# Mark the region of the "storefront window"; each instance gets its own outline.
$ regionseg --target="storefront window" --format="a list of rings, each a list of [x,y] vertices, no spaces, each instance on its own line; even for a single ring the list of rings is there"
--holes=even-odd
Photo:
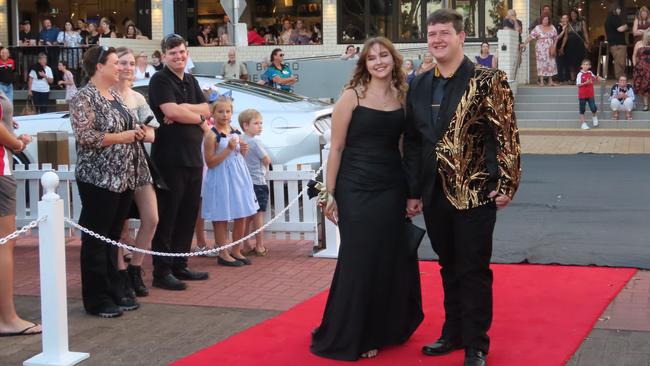
[[[364,41],[367,37],[384,36],[398,43],[417,43],[426,41],[426,19],[428,15],[437,10],[443,8],[443,0],[339,0],[337,8],[338,16],[338,42],[343,43],[359,43]],[[504,0],[449,0],[449,4],[464,16],[464,29],[469,39],[474,40],[496,37],[496,32],[507,9]]]
[[[416,42],[422,38],[423,23],[421,7],[420,1],[410,0],[401,0],[400,9],[399,34],[400,40],[406,42]]]
[[[150,15],[147,21],[142,20],[138,15],[137,9],[142,1],[123,1],[107,0],[85,1],[52,0],[48,1],[18,1],[18,13],[20,17],[19,22],[26,20],[31,20],[31,31],[36,32],[40,31],[41,23],[44,18],[51,18],[53,26],[61,29],[66,20],[72,20],[74,25],[78,19],[83,19],[89,22],[99,23],[100,19],[105,17],[110,20],[114,29],[118,36],[122,36],[125,32],[125,28],[124,24],[129,20],[134,22],[144,35],[149,36],[151,31]]]
[[[485,13],[485,21],[486,37],[491,38],[495,38],[504,18],[507,14],[507,8],[505,0],[486,0]]]
[[[455,3],[455,9],[463,16],[464,22],[464,30],[468,38],[479,38],[479,0],[456,0]]]
[[[339,33],[339,37],[343,43],[359,43],[364,41],[366,37],[365,6],[365,0],[349,0],[347,1],[340,1],[337,7]]]
[[[248,5],[251,9],[252,26],[266,39],[268,43],[283,43],[281,35],[285,29],[283,29],[283,23],[288,20],[295,33],[290,44],[317,44],[322,43],[322,0],[256,0],[252,1],[248,1]]]

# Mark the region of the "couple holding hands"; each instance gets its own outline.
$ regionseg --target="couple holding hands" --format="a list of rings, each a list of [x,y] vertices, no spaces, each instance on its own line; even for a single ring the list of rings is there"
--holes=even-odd
[[[441,9],[428,16],[427,23],[427,45],[437,62],[436,68],[416,76],[408,89],[401,69],[402,58],[387,38],[371,38],[365,43],[352,78],[335,106],[332,118],[331,148],[327,166],[326,187],[331,198],[324,207],[326,217],[339,226],[341,240],[338,261],[321,324],[312,333],[311,353],[343,361],[376,356],[380,348],[405,343],[424,319],[417,256],[409,254],[405,244],[405,214],[410,217],[423,213],[429,237],[439,260],[444,291],[445,320],[438,340],[421,348],[423,353],[434,356],[465,349],[465,366],[485,365],[490,343],[488,332],[492,319],[492,273],[490,266],[496,211],[507,206],[514,195],[520,180],[520,148],[512,95],[505,74],[495,69],[477,68],[463,53],[464,36],[462,15],[451,9]]]

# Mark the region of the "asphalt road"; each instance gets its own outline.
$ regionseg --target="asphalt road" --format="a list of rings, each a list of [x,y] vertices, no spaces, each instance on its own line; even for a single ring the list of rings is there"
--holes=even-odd
[[[579,154],[575,155],[524,155],[522,159],[523,178],[515,199],[507,209],[499,212],[494,238],[493,263],[524,263],[613,266],[650,269],[650,155],[609,155]],[[420,259],[436,259],[427,237],[420,247]],[[424,228],[423,219],[419,217],[414,222]]]

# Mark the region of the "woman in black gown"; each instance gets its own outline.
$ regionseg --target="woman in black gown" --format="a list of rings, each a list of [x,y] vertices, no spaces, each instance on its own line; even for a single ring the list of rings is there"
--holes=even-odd
[[[311,352],[320,356],[340,360],[356,360],[360,357],[374,357],[379,348],[404,343],[423,320],[418,262],[417,258],[409,257],[404,237],[406,192],[405,179],[402,172],[399,142],[404,129],[404,111],[402,107],[406,89],[405,76],[401,70],[402,59],[388,39],[378,37],[370,39],[365,43],[351,81],[346,87],[333,111],[331,148],[327,166],[327,189],[335,198],[324,207],[327,218],[339,226],[341,242],[337,265],[321,324],[312,333]]]

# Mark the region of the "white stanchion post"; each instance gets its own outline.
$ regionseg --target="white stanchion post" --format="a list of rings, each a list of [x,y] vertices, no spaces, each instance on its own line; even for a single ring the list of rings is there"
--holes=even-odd
[[[41,179],[45,193],[38,205],[39,217],[47,216],[46,220],[39,225],[40,286],[41,290],[41,308],[43,332],[42,337],[43,352],[25,361],[23,366],[72,366],[88,358],[89,353],[70,352],[68,346],[67,292],[66,283],[65,247],[64,230],[64,210],[63,201],[55,192],[59,182],[58,176],[53,172],[46,172]]]
[[[334,225],[332,222],[325,218],[324,220],[325,230],[325,249],[322,250],[314,254],[314,257],[323,258],[338,258],[338,253],[340,242],[340,237],[339,233],[338,226]],[[329,154],[330,146],[328,143],[324,147],[321,153],[322,157],[321,161],[323,162],[323,182],[326,183],[326,174],[327,158]]]

